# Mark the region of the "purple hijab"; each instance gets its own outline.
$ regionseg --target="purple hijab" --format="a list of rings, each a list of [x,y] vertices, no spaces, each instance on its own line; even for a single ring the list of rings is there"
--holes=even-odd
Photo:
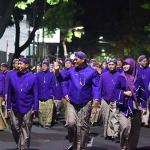
[[[126,90],[130,90],[131,91],[135,101],[136,99],[137,101],[136,94],[136,89],[134,83],[136,82],[137,78],[137,70],[136,61],[135,60],[131,58],[128,58],[124,60],[124,63],[126,63],[130,65],[130,66],[129,70],[125,72],[124,70],[122,74],[121,74],[125,79],[127,84],[126,88],[127,86]]]

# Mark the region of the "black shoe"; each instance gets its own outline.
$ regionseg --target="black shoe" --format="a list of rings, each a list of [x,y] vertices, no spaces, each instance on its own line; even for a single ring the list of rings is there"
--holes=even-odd
[[[51,126],[50,125],[46,125],[44,128],[47,130],[51,128]]]
[[[106,138],[105,136],[105,140],[113,140],[111,136],[107,136]]]
[[[64,127],[68,127],[68,124],[65,124]]]
[[[116,143],[120,143],[120,138],[118,137],[114,137],[114,140],[112,140]]]
[[[69,146],[70,147],[66,150],[73,150],[73,145]]]
[[[89,126],[94,127],[94,123]]]
[[[150,128],[150,125],[148,124],[143,126],[146,128]]]

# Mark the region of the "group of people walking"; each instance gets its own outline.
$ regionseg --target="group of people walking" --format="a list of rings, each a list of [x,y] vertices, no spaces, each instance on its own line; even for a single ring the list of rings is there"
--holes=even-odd
[[[45,129],[51,129],[53,121],[56,121],[61,110],[62,104],[64,105],[65,125],[68,130],[68,138],[70,143],[73,143],[67,150],[85,150],[88,142],[90,130],[90,124],[92,127],[96,123],[103,122],[104,128],[103,137],[107,140],[112,140],[115,142],[120,144],[122,150],[132,150],[137,147],[142,122],[145,127],[149,127],[148,121],[149,117],[148,101],[150,94],[150,70],[148,66],[148,62],[146,56],[143,55],[138,58],[139,67],[134,59],[128,58],[123,61],[120,59],[109,59],[108,61],[104,61],[101,65],[94,59],[89,60],[86,54],[81,51],[77,51],[74,59],[68,58],[65,59],[65,67],[63,68],[59,60],[57,60],[52,64],[46,59],[41,63],[37,65],[37,72],[33,74],[29,70],[29,60],[26,58],[13,59],[13,70],[8,71],[7,64],[3,63],[1,65],[0,80],[0,130],[9,127],[5,119],[6,118],[10,118],[10,125],[14,139],[17,145],[17,150],[28,150],[30,143],[30,137],[33,119],[38,116],[40,126]],[[7,108],[4,107],[6,103]]]

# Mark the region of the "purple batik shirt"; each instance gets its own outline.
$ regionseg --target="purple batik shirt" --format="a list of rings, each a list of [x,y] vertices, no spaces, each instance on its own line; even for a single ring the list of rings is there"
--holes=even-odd
[[[100,78],[100,101],[103,97],[104,100],[108,102],[113,101],[115,101],[114,92],[114,87],[117,80],[120,75],[121,74],[117,72],[111,73],[110,71],[106,71],[108,72],[103,73]]]
[[[68,80],[70,81],[69,87],[68,94],[70,101],[76,104],[81,104],[86,103],[91,100],[99,100],[100,96],[99,81],[99,77],[95,69],[92,68],[87,65],[80,69],[75,67],[70,68],[67,72],[63,71],[57,76],[58,82]]]
[[[0,74],[0,96],[4,98],[4,90],[5,80],[3,74]]]
[[[38,95],[38,91],[37,80],[36,75],[33,74],[29,72],[22,73],[18,72],[17,73],[13,73],[9,78],[8,98],[7,103],[7,108],[8,110],[12,109],[15,112],[20,112],[24,114],[27,113],[33,106],[33,110],[38,111],[39,107]]]
[[[17,73],[19,71],[15,69],[8,71],[5,78],[5,95],[9,94],[8,93],[8,89],[9,81],[10,76],[14,73]]]
[[[127,84],[125,79],[121,74],[118,78],[114,88],[116,103],[117,103],[117,107],[122,114],[126,116],[134,114],[133,113],[133,109],[134,109],[133,105],[133,101],[135,101],[133,97],[125,96],[124,93],[125,92],[127,88],[126,86]],[[134,85],[135,85],[136,91],[137,101],[141,103],[142,109],[147,109],[146,103],[147,101],[145,89],[144,83],[142,79],[138,77],[137,80]]]
[[[37,73],[36,74],[38,82],[38,90],[39,100],[41,101],[45,101],[53,98],[54,95],[55,97],[55,93],[56,81],[55,76],[53,72],[50,72],[49,70],[45,72],[41,71]]]

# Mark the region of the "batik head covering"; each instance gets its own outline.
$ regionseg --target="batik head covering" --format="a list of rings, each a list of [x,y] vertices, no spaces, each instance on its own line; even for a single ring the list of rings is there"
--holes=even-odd
[[[147,57],[145,55],[141,55],[138,59],[138,61],[141,61],[145,59]]]
[[[37,65],[37,66],[42,67],[42,64],[40,63],[38,64]]]
[[[42,66],[44,64],[48,66],[49,68],[49,62],[46,60],[45,59],[42,63]]]
[[[120,58],[118,58],[117,61],[119,61],[123,62],[124,61]]]
[[[117,60],[115,59],[109,59],[107,62],[108,65],[110,62],[114,62],[112,63],[117,64]]]
[[[5,63],[1,63],[1,66],[4,67],[8,68],[8,65]]]
[[[72,59],[71,58],[67,58],[66,57],[65,62],[71,62],[72,64]]]
[[[130,67],[128,71],[123,71],[123,73],[121,75],[125,78],[127,85],[126,84],[127,89],[125,90],[130,90],[131,91],[133,96],[135,100],[137,100],[136,95],[136,91],[134,83],[136,82],[137,78],[137,68],[136,61],[135,60],[131,58],[128,58],[124,60],[123,64],[126,63],[130,65]]]
[[[90,62],[91,63],[93,63],[97,61],[95,59],[91,59]]]
[[[20,60],[18,61],[20,61],[26,64],[29,64],[29,60],[27,58],[23,57],[18,59]]]
[[[93,62],[93,65],[91,66],[95,67],[101,65],[97,62]]]
[[[83,52],[81,51],[77,51],[79,52],[75,52],[75,57],[80,58],[80,59],[84,58],[88,60],[88,59],[87,55]]]
[[[20,61],[19,60],[19,59],[14,58],[16,59],[13,60],[13,64]]]

